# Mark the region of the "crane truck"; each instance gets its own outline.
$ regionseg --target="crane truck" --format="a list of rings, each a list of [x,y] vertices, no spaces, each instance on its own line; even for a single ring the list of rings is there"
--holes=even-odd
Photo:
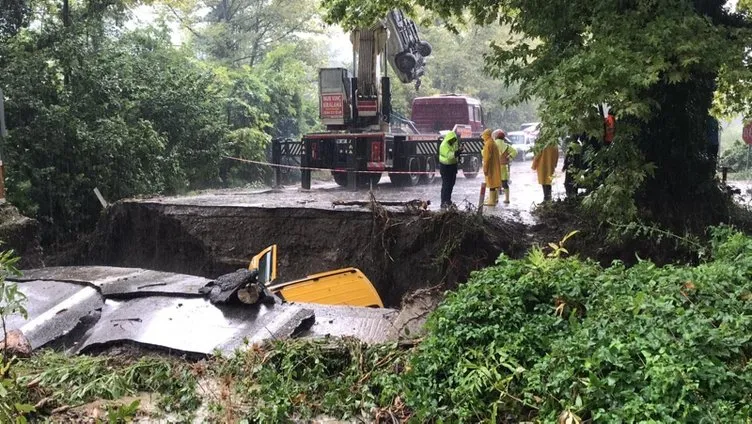
[[[412,107],[412,121],[393,113],[391,106],[391,80],[388,74],[389,67],[401,83],[415,83],[417,88],[425,71],[425,58],[431,54],[432,49],[429,43],[420,39],[415,23],[395,8],[382,20],[369,27],[361,27],[351,33],[353,48],[353,64],[352,75],[347,68],[325,68],[319,70],[319,94],[320,118],[326,129],[322,132],[306,134],[299,143],[286,140],[272,148],[277,152],[275,162],[284,160],[285,153],[300,156],[302,188],[311,188],[311,169],[329,170],[337,184],[354,188],[361,185],[377,184],[386,172],[394,184],[404,186],[432,183],[438,163],[438,151],[443,131],[454,130],[460,135],[464,153],[460,160],[460,167],[467,178],[476,178],[481,165],[481,152],[483,143],[479,136],[483,128],[483,115],[479,100],[457,94],[415,98]]]

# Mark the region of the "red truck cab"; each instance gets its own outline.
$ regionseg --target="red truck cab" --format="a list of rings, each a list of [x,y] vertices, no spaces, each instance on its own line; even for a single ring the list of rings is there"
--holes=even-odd
[[[415,98],[412,104],[411,119],[420,133],[435,133],[446,130],[452,130],[456,124],[464,124],[470,126],[474,135],[480,134],[484,130],[483,113],[480,100],[470,97],[452,94]]]

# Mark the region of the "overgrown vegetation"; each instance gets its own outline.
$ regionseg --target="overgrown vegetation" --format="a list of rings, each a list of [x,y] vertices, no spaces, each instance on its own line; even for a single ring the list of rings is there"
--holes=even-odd
[[[396,395],[394,380],[405,368],[406,352],[393,345],[367,346],[356,340],[340,340],[275,342],[267,346],[240,351],[228,358],[220,358],[213,364],[212,371],[221,382],[225,396],[213,403],[212,408],[220,422],[234,422],[244,419],[248,422],[271,423],[322,416],[330,416],[345,419],[357,418],[369,420],[379,405],[390,404]]]
[[[190,417],[201,403],[197,393],[198,376],[190,365],[180,359],[149,355],[137,359],[106,356],[69,356],[51,351],[43,351],[26,360],[19,361],[14,366],[17,377],[17,389],[27,399],[38,403],[37,415],[45,415],[56,409],[63,412],[97,400],[117,400],[127,396],[136,396],[143,392],[159,395],[157,405],[162,414],[170,413],[172,417]],[[136,406],[132,403],[109,408],[113,414],[131,415]]]
[[[238,37],[215,29],[225,24],[209,19],[199,40],[187,39],[180,48],[172,45],[171,33],[164,24],[130,30],[124,29],[137,2],[122,0],[101,4],[94,1],[75,2],[46,0],[3,3],[0,18],[0,85],[5,95],[9,138],[2,143],[7,175],[8,198],[25,214],[41,220],[45,242],[64,241],[90,229],[101,208],[92,191],[96,186],[110,202],[127,196],[185,192],[189,190],[251,183],[260,179],[269,171],[229,161],[224,156],[265,159],[266,146],[272,137],[296,136],[317,124],[317,106],[312,76],[323,59],[315,44],[300,41],[295,37],[277,38],[256,52],[252,64],[231,59],[246,54],[253,46],[237,46],[232,52],[204,54],[202,45],[229,43],[228,37]],[[274,22],[279,32],[291,31],[303,10],[285,9],[294,22]],[[188,10],[205,6],[196,2],[180,2]],[[267,6],[266,14],[285,5]],[[226,2],[207,6],[220,9]],[[246,26],[238,31],[252,32]]]
[[[479,272],[439,307],[428,323],[429,334],[411,361],[412,371],[404,377],[406,398],[420,420],[439,415],[451,420],[494,422],[501,412],[553,422],[563,413],[597,421],[720,422],[744,422],[749,419],[752,383],[748,359],[752,351],[752,259],[752,238],[724,227],[713,232],[712,260],[696,267],[678,266],[659,267],[646,260],[626,269],[619,261],[605,269],[591,261],[574,258],[546,258],[542,250],[533,250],[525,261],[500,257],[497,265]]]
[[[3,347],[0,358],[0,421],[6,423],[26,423],[24,415],[35,410],[34,406],[28,403],[16,374],[14,365],[16,358],[9,353],[8,338],[8,329],[6,325],[6,319],[12,315],[28,316],[25,306],[25,296],[18,289],[17,284],[8,282],[5,277],[19,273],[15,266],[19,259],[12,250],[7,250],[0,253],[0,308],[1,334]]]

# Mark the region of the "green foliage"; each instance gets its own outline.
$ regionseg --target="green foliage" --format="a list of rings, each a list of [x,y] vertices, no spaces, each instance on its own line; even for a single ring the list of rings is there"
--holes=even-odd
[[[110,200],[141,194],[169,192],[207,184],[218,180],[218,163],[225,132],[221,118],[221,99],[211,90],[212,74],[204,71],[169,46],[166,34],[153,31],[133,33],[115,40],[104,39],[93,45],[82,30],[79,34],[52,26],[43,32],[23,32],[4,47],[0,67],[11,78],[3,81],[7,102],[6,107],[9,136],[5,149],[8,166],[7,186],[9,199],[20,207],[24,213],[34,215],[45,223],[46,236],[64,237],[89,226],[101,208],[91,191],[96,187]]]
[[[27,422],[26,415],[35,411],[34,406],[28,403],[28,399],[26,399],[24,388],[15,373],[13,361],[2,359],[0,362],[0,421],[7,423],[25,424]]]
[[[34,411],[34,407],[28,403],[21,385],[16,375],[14,366],[15,358],[10,358],[4,345],[0,362],[0,421],[8,423],[25,423],[27,414]],[[7,275],[19,275],[16,265],[19,259],[12,250],[0,252],[0,319],[2,323],[2,341],[7,337],[6,320],[8,316],[18,314],[27,318],[27,311],[24,305],[26,298],[24,294],[18,290],[17,284],[6,281]]]
[[[507,131],[514,131],[519,129],[520,124],[538,120],[534,102],[517,105],[504,104],[514,96],[515,88],[505,88],[502,81],[490,77],[484,68],[484,56],[490,53],[489,41],[506,39],[509,34],[508,28],[497,26],[484,26],[471,24],[457,28],[453,31],[432,24],[419,27],[421,37],[432,44],[433,51],[428,60],[426,74],[418,91],[409,85],[393,84],[393,98],[395,111],[409,117],[412,101],[415,97],[428,95],[457,93],[472,96],[480,99],[484,110],[484,121],[488,128],[501,128]]]
[[[190,21],[198,10],[208,9],[208,13],[199,20],[206,24],[202,29],[193,31],[195,44],[198,51],[223,64],[231,66],[246,65],[253,67],[259,63],[282,42],[295,44],[299,42],[305,43],[303,35],[322,31],[322,27],[315,2],[308,0],[289,1],[279,0],[264,2],[245,0],[194,0],[182,8],[190,12],[181,14],[182,22]]]
[[[600,422],[745,422],[752,413],[752,374],[747,359],[752,351],[752,239],[727,227],[713,230],[713,260],[696,267],[658,267],[646,260],[629,269],[617,262],[605,270],[593,262],[570,258],[548,258],[536,249],[524,260],[513,260],[502,255],[495,266],[474,274],[469,282],[447,298],[428,321],[429,334],[410,361],[412,370],[403,377],[405,398],[420,421],[436,416],[452,422],[497,422],[495,415],[507,411],[519,419],[530,417],[552,423],[563,413]]]
[[[60,14],[56,3],[42,0],[32,18],[42,24],[27,28],[9,28],[0,48],[1,83],[5,94],[9,138],[3,141],[3,158],[6,163],[8,198],[25,213],[42,221],[44,242],[67,240],[90,228],[102,209],[92,191],[97,187],[108,201],[139,195],[170,194],[211,187],[251,183],[262,179],[269,170],[226,160],[224,156],[263,160],[271,137],[295,137],[317,125],[318,104],[314,81],[322,58],[317,43],[303,39],[296,43],[300,23],[315,26],[303,4],[274,3],[263,7],[252,2],[235,2],[244,9],[237,15],[238,30],[249,36],[239,53],[254,47],[253,68],[245,61],[217,62],[195,60],[193,47],[173,48],[168,29],[163,26],[124,32],[121,27],[129,2],[96,3],[72,1],[66,15]],[[263,25],[252,30],[248,14],[258,6],[264,10]],[[296,33],[284,39],[275,36]]]
[[[340,341],[290,341],[274,343],[266,348],[255,348],[237,352],[229,358],[220,358],[212,367],[217,376],[229,386],[235,396],[240,399],[239,405],[213,405],[218,415],[235,413],[245,417],[250,422],[277,422],[289,420],[294,417],[304,419],[315,417],[322,414],[343,419],[360,418],[365,419],[369,416],[371,408],[383,404],[390,404],[397,393],[389,389],[396,386],[393,382],[404,366],[405,352],[392,345],[367,347],[358,341],[344,340]]]
[[[200,402],[196,393],[197,379],[187,364],[174,360],[152,357],[145,357],[135,361],[124,361],[105,356],[96,357],[82,356],[69,357],[50,351],[45,351],[22,363],[23,369],[23,384],[34,380],[59,405],[76,405],[99,399],[112,400],[142,392],[161,393],[159,404],[165,411],[184,412],[189,413],[197,408]]]
[[[140,400],[137,399],[130,403],[126,405],[112,406],[107,408],[107,419],[110,424],[118,424],[130,422],[132,421],[138,411],[140,404]]]
[[[723,153],[719,161],[720,166],[724,166],[730,168],[730,171],[734,173],[739,173],[743,176],[749,177],[752,167],[752,155],[750,152],[750,146],[745,144],[742,142],[737,140],[727,149]]]

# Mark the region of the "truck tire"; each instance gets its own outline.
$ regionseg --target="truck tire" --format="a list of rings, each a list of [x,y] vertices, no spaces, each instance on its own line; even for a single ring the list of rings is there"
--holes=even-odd
[[[411,172],[417,172],[415,174],[391,173],[389,174],[390,178],[395,185],[405,187],[415,186],[419,183],[421,175],[417,173],[421,171],[419,158],[415,157],[410,157],[408,160],[407,170]]]
[[[338,172],[332,171],[331,173],[335,182],[340,186],[345,187],[347,186],[347,173],[342,172]]]
[[[395,57],[395,62],[398,69],[404,73],[410,75],[413,73],[414,68],[416,64],[416,60],[415,56],[411,53],[407,52],[402,52]]]
[[[435,179],[436,165],[436,161],[434,157],[427,157],[425,160],[425,166],[422,168],[426,171],[432,174],[425,174],[420,176],[420,184],[425,184],[429,185],[433,183]]]
[[[467,159],[463,165],[463,173],[466,179],[472,179],[476,178],[480,170],[481,166],[481,159],[477,156],[472,156]]]
[[[381,178],[382,174],[380,173],[373,174],[357,174],[356,179],[356,183],[358,187],[368,187],[371,185],[376,186],[379,182]],[[346,187],[348,182],[346,172],[338,172],[332,171],[331,173],[335,181],[339,186]]]
[[[430,56],[432,52],[432,47],[430,43],[426,41],[421,41],[418,45],[417,49],[419,54],[424,57]]]

